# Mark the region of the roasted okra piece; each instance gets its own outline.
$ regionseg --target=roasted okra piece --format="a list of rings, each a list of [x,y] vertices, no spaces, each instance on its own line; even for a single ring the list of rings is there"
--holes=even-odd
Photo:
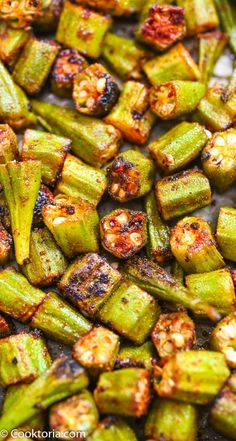
[[[8,124],[0,124],[0,163],[3,164],[14,160],[18,158],[18,143],[16,135]]]
[[[135,344],[140,345],[148,338],[158,318],[160,311],[159,305],[157,303],[154,298],[145,291],[129,281],[122,284],[113,294],[99,311],[97,315],[100,321],[112,329],[135,343]]]
[[[219,245],[222,254],[225,258],[230,260],[236,262],[236,253],[235,249],[236,243],[236,209],[229,207],[221,207],[219,213],[216,233],[217,241]]]
[[[222,434],[231,439],[236,441],[236,374],[232,374],[228,380],[226,384],[222,389],[216,399],[211,411],[210,421],[213,427]]]
[[[224,316],[234,311],[235,295],[235,291],[233,282],[231,274],[228,269],[221,269],[217,270],[200,274],[193,274],[186,276],[186,284],[193,296],[199,298],[204,301],[213,306],[220,314]],[[205,315],[203,311],[198,311],[196,306],[196,313],[201,315]]]
[[[63,2],[62,0],[40,0],[42,1],[42,5],[41,12],[39,16],[35,18],[33,25],[34,29],[36,29],[37,32],[42,33],[51,33],[55,31],[59,20],[60,15],[62,10]]]
[[[99,378],[94,394],[95,400],[99,410],[102,414],[108,414],[112,413],[120,415],[138,417],[146,414],[150,398],[150,372],[141,368],[127,368],[111,372],[102,373]]]
[[[185,19],[184,9],[180,7],[168,5],[159,5],[155,3],[154,5],[149,8],[148,15],[143,22],[141,22],[136,33],[138,39],[146,43],[156,50],[161,51],[168,49],[172,44],[184,38],[186,32],[186,28]]]
[[[44,340],[35,333],[31,333],[21,332],[21,333],[7,337],[3,339],[0,339],[0,381],[1,387],[6,387],[13,384],[22,383],[29,383],[33,381],[49,367],[51,363],[51,359]]]
[[[105,258],[93,253],[92,253],[80,258],[76,259],[68,268],[61,280],[59,284],[59,287],[67,298],[77,306],[81,310],[83,314],[93,317],[101,307],[108,299],[112,293],[122,281],[122,275],[107,262]]]
[[[159,180],[156,184],[155,190],[157,201],[162,217],[167,220],[183,215],[204,207],[211,203],[211,191],[208,179],[197,169],[190,169]]]
[[[149,340],[142,344],[138,346],[134,346],[134,344],[128,343],[123,343],[117,356],[116,361],[115,368],[118,369],[131,367],[135,367],[144,368],[152,371],[153,366],[157,361],[158,356],[157,355],[156,349],[152,342]]]
[[[198,412],[196,407],[191,404],[159,397],[159,398],[155,400],[150,410],[145,426],[145,434],[147,437],[151,437],[157,441],[167,440],[170,441],[196,441],[198,428]]]
[[[213,271],[223,267],[225,264],[221,255],[217,249],[210,225],[206,221],[201,218],[192,216],[193,217],[186,217],[178,222],[171,232],[170,243],[172,252],[176,259],[187,274],[196,273],[201,273]]]
[[[54,199],[53,197],[53,193],[49,190],[49,188],[43,184],[41,184],[36,201],[34,208],[33,219],[33,225],[38,227],[39,226],[43,226],[42,207],[47,204],[52,203]],[[2,201],[2,208],[4,211],[4,226],[7,221],[7,215],[8,217],[7,211],[4,206],[4,201]],[[0,199],[0,213],[1,211],[1,197]]]
[[[3,428],[10,432],[13,429],[20,426],[33,417],[39,414],[42,410],[47,408],[56,402],[64,399],[74,394],[87,387],[89,380],[83,368],[74,361],[67,359],[69,358],[64,356],[55,360],[49,369],[41,375],[28,386],[23,395],[16,400],[8,411],[1,416],[0,421],[0,430]]]
[[[212,184],[221,192],[223,192],[229,188],[236,180],[236,154],[235,150],[236,146],[236,130],[233,128],[223,132],[217,132],[213,134],[211,139],[203,150],[202,155],[202,164],[204,171],[206,175],[209,179]]]
[[[230,372],[226,364],[223,354],[215,352],[203,350],[193,350],[191,351],[179,352],[172,356],[164,366],[161,374],[157,371],[156,380],[154,386],[158,394],[163,397],[185,401],[189,403],[205,405],[211,403],[229,376]]]
[[[24,28],[28,29],[34,20],[40,15],[42,7],[42,0],[39,0],[35,2],[31,0],[19,0],[15,2],[9,2],[3,0],[1,3],[0,18],[7,22],[13,28]]]
[[[213,73],[214,67],[218,59],[222,53],[228,41],[228,35],[220,31],[214,31],[216,32],[211,32],[200,34],[199,39],[199,67],[201,74],[200,81],[207,85],[208,82],[211,78]]]
[[[196,341],[195,329],[195,325],[191,318],[187,314],[183,312],[178,312],[174,313],[161,314],[152,332],[152,340],[157,349],[158,353],[161,358],[168,358],[172,355],[180,351],[186,351],[191,349]]]
[[[197,158],[197,157],[209,139],[205,129],[197,123],[191,123],[184,121],[171,129],[160,137],[149,144],[149,152],[156,162],[160,170],[162,170],[167,175],[177,171],[183,168]]]
[[[72,152],[86,162],[96,167],[100,167],[101,166],[115,156],[121,144],[121,133],[113,126],[98,119],[79,114],[76,110],[64,108],[56,105],[38,101],[33,101],[32,104],[33,109],[39,118],[39,122],[46,127],[49,131],[68,138],[72,140]]]
[[[215,28],[219,26],[219,21],[217,13],[214,2],[214,0],[177,0],[177,5],[184,8],[185,13],[185,17],[187,25],[187,35],[190,36],[198,34]]]
[[[153,161],[146,157],[139,150],[127,150],[115,158],[111,165],[107,168],[108,188],[109,195],[114,199],[120,202],[125,202],[143,196],[151,190],[155,175],[155,169]]]
[[[217,325],[213,331],[211,337],[211,349],[222,352],[224,355],[227,363],[230,368],[236,368],[236,312],[233,313],[223,318]]]
[[[37,329],[41,329],[48,337],[67,345],[73,345],[80,337],[89,332],[92,327],[91,323],[87,320],[75,309],[55,293],[51,292],[46,295],[34,315],[30,323],[30,326]]]
[[[145,245],[147,241],[147,215],[141,211],[134,211],[127,209],[118,208],[103,217],[100,222],[100,234],[103,247],[112,254],[118,258],[125,259],[140,251]]]
[[[30,160],[23,162],[19,162],[13,161],[0,165],[0,181],[3,186],[5,196],[10,212],[12,234],[14,243],[16,260],[18,264],[22,265],[29,260],[30,244],[30,235],[33,216],[33,212],[38,193],[40,187],[41,175],[41,165],[40,161],[35,161]]]
[[[89,436],[87,441],[109,441],[113,439],[117,441],[138,441],[133,431],[123,419],[113,416],[109,417],[109,416],[99,423],[96,429],[90,437]]]
[[[12,327],[10,323],[6,320],[6,318],[1,315],[0,316],[0,338],[6,337],[7,336],[11,334]]]
[[[57,432],[62,433],[68,432],[67,436],[63,436],[63,439],[70,439],[73,433],[86,433],[86,438],[95,430],[99,420],[99,416],[98,412],[92,393],[84,388],[78,395],[74,395],[59,403],[53,405],[50,409],[49,420],[49,424],[51,429]]]
[[[229,43],[232,51],[236,54],[236,23],[235,25],[236,11],[234,1],[228,0],[215,0],[215,4],[220,18],[221,24],[225,32],[228,34],[229,38]]]
[[[117,354],[119,349],[119,337],[111,331],[104,327],[98,326],[100,327],[95,327],[87,334],[79,339],[75,344],[73,350],[73,356],[81,365],[95,374],[102,371],[109,371],[113,369],[116,359]]]
[[[183,269],[180,265],[177,260],[174,260],[171,266],[171,273],[172,275],[176,280],[184,285],[184,280],[185,274]]]
[[[52,203],[44,205],[42,209],[43,219],[46,225],[54,237],[55,240],[66,256],[72,257],[79,253],[94,252],[98,251],[99,245],[98,241],[99,231],[99,217],[95,207],[91,204],[81,199],[74,198],[64,195],[57,195]]]
[[[199,82],[193,81],[188,81],[175,80],[171,81],[165,82],[158,86],[154,86],[150,91],[150,103],[151,109],[160,119],[164,120],[168,120],[172,119],[177,118],[185,114],[188,114],[194,111],[205,94],[205,85]]]
[[[74,78],[73,91],[73,98],[75,102],[76,109],[81,113],[94,116],[104,116],[111,111],[112,108],[118,100],[119,92],[118,86],[114,79],[106,69],[99,63],[92,64]]]
[[[236,63],[234,59],[233,65],[233,69],[232,74],[229,81],[227,86],[226,87],[223,91],[221,98],[224,101],[222,102],[227,102],[231,96],[233,96],[236,91]]]
[[[21,152],[21,161],[35,160],[41,161],[42,182],[47,185],[54,186],[58,178],[63,167],[64,161],[67,153],[70,149],[71,145],[71,141],[69,139],[65,138],[38,130],[32,130],[28,129],[24,134],[23,142]]]
[[[110,114],[106,116],[105,121],[113,125],[120,130],[125,139],[131,142],[139,144],[143,144],[147,141],[153,124],[155,120],[155,115],[149,110],[149,92],[147,86],[139,82],[133,81],[127,81],[124,85],[118,102],[112,110]]]
[[[62,12],[60,16],[59,24],[57,29],[56,38],[57,41],[65,46],[77,49],[82,54],[92,58],[98,58],[101,54],[103,41],[106,33],[109,29],[112,23],[111,18],[99,14],[93,11],[66,1],[64,4]]]
[[[23,29],[13,29],[9,26],[8,26],[6,22],[2,21],[0,23],[0,58],[7,66],[12,67],[16,61],[20,53],[30,36],[30,32]]]
[[[12,254],[13,242],[12,237],[7,231],[4,227],[0,221],[0,265],[3,265],[7,263],[10,259],[13,253]]]
[[[104,0],[76,0],[76,3],[93,9],[97,9],[109,14],[116,16],[128,16],[141,11],[142,4],[142,0],[109,0],[108,2]]]
[[[169,260],[171,256],[170,241],[170,232],[169,227],[165,224],[160,215],[157,205],[155,195],[153,190],[146,197],[144,203],[148,221],[147,227],[148,233],[148,241],[146,247],[148,256],[153,259],[162,264]]]

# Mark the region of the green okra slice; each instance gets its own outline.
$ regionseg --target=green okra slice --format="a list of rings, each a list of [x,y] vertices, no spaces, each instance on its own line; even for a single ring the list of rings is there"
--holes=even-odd
[[[198,67],[194,60],[189,52],[182,43],[178,43],[173,47],[163,54],[159,55],[151,60],[146,61],[143,65],[143,70],[147,76],[150,83],[154,86],[158,86],[164,82],[174,80],[185,80],[194,81],[200,79],[200,72]]]
[[[3,339],[0,339],[0,381],[1,387],[7,387],[7,386],[23,382],[24,383],[29,383],[36,379],[40,375],[51,365],[51,359],[44,340],[35,333],[31,333],[21,332],[21,333],[7,337]]]
[[[49,424],[51,429],[57,432],[62,433],[68,432],[69,433],[62,438],[66,439],[70,439],[74,432],[79,433],[85,433],[86,437],[92,433],[95,430],[99,420],[99,416],[98,412],[92,393],[85,389],[78,393],[79,394],[74,395],[59,403],[54,404],[50,409],[49,420]]]
[[[154,387],[158,394],[162,397],[174,399],[190,403],[206,405],[213,401],[213,400],[229,376],[230,372],[226,364],[223,354],[215,352],[203,350],[190,350],[192,351],[179,352],[171,357],[164,366],[161,374],[157,371]]]
[[[17,138],[14,132],[8,124],[0,124],[0,163],[3,164],[14,160],[18,158],[18,143]]]
[[[119,338],[116,334],[104,327],[100,326],[98,327],[94,327],[90,332],[79,339],[75,344],[73,348],[73,355],[74,359],[84,367],[89,370],[93,373],[98,373],[102,371],[109,371],[113,369],[116,359],[117,354],[119,350],[120,343]]]
[[[12,67],[16,61],[21,51],[30,37],[30,32],[24,29],[14,29],[7,25],[7,23],[1,20],[0,25],[0,58],[7,66]]]
[[[70,360],[67,356],[62,356],[54,361],[50,368],[30,384],[25,391],[24,395],[18,398],[7,412],[2,415],[0,419],[0,429],[5,428],[9,433],[12,429],[22,425],[31,418],[39,414],[42,410],[47,408],[56,402],[64,399],[78,392],[84,388],[86,388],[89,382],[87,375],[82,367],[78,365],[75,361]]]
[[[95,206],[84,200],[63,195],[57,195],[52,203],[47,204],[42,207],[42,213],[44,222],[64,254],[71,258],[77,254],[81,253],[94,252],[98,251],[99,245],[98,239],[99,237],[99,217]]]
[[[83,162],[78,158],[70,154],[67,154],[64,163],[56,188],[56,194],[65,194],[72,197],[79,198],[86,200],[96,206],[100,201],[106,190],[107,186],[107,180],[105,170],[92,167]]]
[[[36,125],[36,118],[34,114],[30,111],[30,104],[24,92],[18,85],[14,83],[13,79],[10,74],[0,60],[0,122],[3,122],[4,124],[8,124],[14,129],[19,130],[28,127]]]
[[[214,67],[218,59],[224,50],[226,45],[228,41],[228,35],[220,31],[215,31],[213,32],[204,33],[199,35],[199,69],[201,73],[200,80],[202,82],[206,85],[211,78],[213,73]]]
[[[13,242],[12,237],[7,231],[4,227],[0,221],[0,265],[3,265],[7,263],[11,258],[13,253],[12,254],[13,248]]]
[[[127,81],[124,85],[117,104],[113,108],[111,112],[106,116],[105,121],[108,123],[113,125],[120,130],[125,139],[131,142],[139,144],[144,144],[148,139],[153,124],[155,120],[155,115],[150,111],[149,104],[149,89],[143,84],[136,81]]]
[[[113,416],[109,417],[110,416],[101,421],[91,436],[89,436],[87,441],[109,441],[113,439],[117,441],[138,441],[133,431],[123,419]]]
[[[192,123],[185,121],[174,127],[157,139],[151,142],[148,147],[151,155],[156,162],[159,169],[168,175],[183,168],[197,158],[197,157],[209,139],[206,130],[202,126],[197,123]]]
[[[206,175],[209,179],[212,184],[221,192],[226,191],[236,180],[236,155],[235,151],[236,141],[236,130],[233,128],[222,132],[218,132],[214,133],[206,146],[202,152],[202,163],[203,169]]]
[[[236,262],[236,253],[235,249],[236,243],[236,209],[229,207],[221,207],[219,213],[216,233],[217,241],[219,245],[222,254],[225,258],[230,260]]]
[[[127,150],[115,158],[111,165],[107,166],[108,188],[108,194],[114,199],[120,202],[125,202],[143,196],[151,190],[155,175],[155,167],[153,161],[145,156],[138,150]]]
[[[34,3],[30,0],[19,0],[13,3],[5,2],[6,1],[1,2],[0,18],[7,22],[13,28],[23,28],[29,29],[33,21],[41,14],[42,4],[42,0],[40,0]]]
[[[142,344],[138,346],[134,346],[134,344],[129,343],[125,343],[121,344],[121,347],[116,359],[115,368],[117,369],[133,367],[146,368],[144,369],[152,370],[153,366],[157,361],[158,356],[155,347],[152,342],[149,340]]]
[[[42,33],[51,33],[55,31],[57,27],[60,15],[62,10],[63,2],[62,0],[42,0],[42,5],[41,12],[39,16],[35,18],[33,25],[34,29],[36,29],[37,32]]]
[[[147,228],[148,230],[148,241],[146,247],[147,253],[150,258],[152,258],[161,264],[165,263],[167,261],[171,258],[170,239],[170,231],[169,227],[165,224],[160,215],[157,205],[154,191],[151,191],[145,198],[144,202],[148,220]]]
[[[81,53],[86,56],[93,58],[97,58],[101,55],[103,40],[113,21],[107,16],[102,15],[89,9],[65,1],[58,25],[56,36],[56,40],[65,46],[77,49]]]
[[[209,181],[198,168],[194,168],[161,179],[156,183],[155,192],[158,206],[164,220],[169,220],[176,217],[184,215],[198,209],[205,207],[211,203],[211,191]]]
[[[84,57],[75,49],[71,48],[62,49],[58,54],[52,70],[51,77],[51,85],[53,93],[59,96],[64,97],[71,97],[72,93],[73,85],[73,81],[76,75],[80,74],[84,69],[88,67],[88,63]]]
[[[221,269],[217,270],[200,274],[192,274],[186,276],[186,284],[193,296],[201,299],[214,307],[218,312],[220,314],[224,316],[234,311],[235,296],[235,292],[234,285],[230,271],[227,269]],[[205,315],[203,311],[198,311],[196,306],[196,311],[193,311],[198,315]]]
[[[185,12],[185,18],[187,25],[187,35],[190,36],[205,32],[213,29],[219,26],[219,20],[215,5],[213,0],[177,0],[177,5],[184,8]]]
[[[94,394],[95,400],[99,410],[103,414],[115,414],[127,416],[139,417],[146,414],[150,398],[150,371],[140,368],[126,368],[124,369],[118,370],[111,372],[102,373],[99,378]]]
[[[216,326],[213,331],[211,335],[211,348],[224,354],[227,363],[230,368],[236,368],[236,312],[233,313],[223,318]]]
[[[215,4],[220,18],[221,24],[225,32],[228,34],[229,38],[229,44],[232,51],[236,54],[236,26],[235,22],[236,16],[236,11],[234,2],[229,0],[215,0]]]
[[[216,243],[214,239],[210,225],[204,219],[194,216],[190,217],[186,217],[179,221],[171,231],[170,243],[172,252],[176,259],[187,274],[196,273],[201,273],[213,271],[223,267],[225,264],[221,255],[216,246]]]
[[[142,0],[109,0],[109,2],[108,2],[104,0],[76,0],[76,3],[82,5],[82,6],[100,10],[106,13],[116,16],[128,16],[140,12],[142,7]]]
[[[162,83],[161,85],[152,87],[150,91],[150,103],[151,109],[160,119],[164,120],[168,120],[173,119],[192,112],[196,109],[202,98],[204,97],[206,89],[204,84],[196,81],[191,81],[173,80]]]
[[[33,212],[38,193],[40,187],[41,175],[41,161],[26,160],[28,161],[20,162],[13,161],[0,165],[0,181],[3,186],[5,197],[10,211],[11,227],[15,250],[16,262],[21,265],[25,263],[29,260],[30,244],[30,235],[33,216]]]
[[[35,113],[38,115],[40,123],[45,126],[49,131],[57,134],[58,135],[67,137],[72,140],[72,152],[77,156],[89,164],[98,168],[115,156],[121,144],[121,133],[113,126],[95,118],[79,114],[76,110],[65,108],[44,102],[36,101],[32,101],[32,107]]]
[[[42,207],[47,204],[52,203],[54,199],[53,197],[53,193],[49,190],[49,188],[43,184],[41,184],[36,201],[34,208],[33,219],[33,226],[37,227],[42,226],[43,226]],[[4,217],[4,221],[6,224],[8,214],[6,209],[5,208],[4,204],[3,203]],[[0,199],[0,208],[1,206],[1,197]]]
[[[184,285],[184,280],[185,274],[183,269],[180,265],[177,260],[174,260],[171,266],[171,273],[173,277],[174,278],[180,283]]]
[[[56,293],[50,292],[44,298],[31,320],[30,325],[31,327],[42,330],[48,337],[67,345],[72,345],[82,336],[91,330],[92,326],[90,322],[86,319],[75,309],[71,306],[59,296]]]
[[[56,135],[38,130],[27,129],[24,134],[21,152],[21,161],[34,160],[41,161],[42,182],[47,185],[54,186],[58,178],[63,167],[67,152],[71,149],[71,141],[66,138],[60,137]]]
[[[210,421],[213,427],[222,434],[231,439],[236,441],[236,374],[232,374],[228,380],[226,384],[222,389],[217,397],[213,406],[211,410]]]
[[[158,304],[153,297],[133,283],[128,281],[122,284],[111,296],[98,312],[97,316],[100,321],[115,331],[132,341],[136,344],[139,345],[143,344],[150,334],[157,320],[160,313],[160,309]]]
[[[33,315],[39,306],[45,298],[45,294],[40,290],[36,288],[29,284],[28,280],[13,267],[8,267],[0,270],[0,310],[5,313],[22,322],[28,321]]]
[[[198,421],[198,414],[197,407],[191,404],[159,397],[154,402],[150,410],[145,426],[145,435],[154,439],[157,441],[165,440],[172,441],[197,441]]]
[[[0,338],[6,337],[7,336],[11,334],[12,328],[11,324],[6,320],[6,318],[1,315],[0,316]]]

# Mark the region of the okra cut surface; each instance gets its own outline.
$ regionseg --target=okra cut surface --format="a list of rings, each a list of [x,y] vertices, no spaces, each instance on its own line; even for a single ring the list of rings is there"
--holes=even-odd
[[[0,163],[3,164],[14,160],[18,158],[18,143],[16,135],[9,125],[7,124],[0,124]]]
[[[233,440],[236,440],[236,374],[232,374],[225,386],[222,389],[216,399],[211,411],[210,421],[213,427],[222,434],[227,437]]]
[[[234,312],[223,318],[216,326],[211,335],[211,345],[212,349],[223,353],[225,357],[227,363],[230,368],[236,368],[236,312]]]
[[[235,249],[236,241],[236,236],[235,232],[236,224],[236,209],[229,207],[221,207],[219,213],[217,225],[216,235],[217,239],[222,255],[227,259],[231,261],[236,262],[236,253]]]

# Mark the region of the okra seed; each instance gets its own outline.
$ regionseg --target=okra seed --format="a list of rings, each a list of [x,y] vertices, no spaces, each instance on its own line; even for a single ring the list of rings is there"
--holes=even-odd
[[[97,82],[96,88],[99,93],[102,93],[104,90],[106,86],[106,79],[104,78],[100,78]]]

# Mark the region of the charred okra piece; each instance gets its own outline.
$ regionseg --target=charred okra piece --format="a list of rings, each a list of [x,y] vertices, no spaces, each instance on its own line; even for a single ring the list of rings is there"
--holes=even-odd
[[[138,417],[146,414],[150,398],[150,372],[141,368],[127,368],[111,372],[103,373],[100,375],[97,386],[94,392],[94,396],[99,410],[102,414],[112,413],[120,415]]]
[[[64,195],[58,195],[51,204],[44,205],[42,209],[43,219],[46,225],[54,237],[55,240],[66,256],[71,257],[79,253],[96,252],[99,247],[98,239],[99,233],[99,216],[94,206],[86,201]]]
[[[199,80],[200,76],[200,72],[198,67],[188,51],[183,44],[179,43],[165,53],[154,58],[147,62],[143,65],[143,69],[148,78],[150,82],[153,86],[158,86],[164,82],[174,80],[187,80],[192,81]]]
[[[3,265],[7,263],[10,259],[12,255],[13,242],[12,237],[7,231],[4,227],[0,221],[0,265]]]
[[[73,350],[73,355],[74,359],[80,363],[84,367],[90,370],[94,373],[97,373],[101,371],[109,371],[113,369],[116,359],[117,354],[119,349],[119,337],[111,331],[104,327],[95,327],[87,334],[79,339],[75,344]]]
[[[230,368],[236,368],[236,311],[221,320],[217,325],[213,331],[211,337],[211,349],[222,352],[224,355],[227,363]]]
[[[57,432],[62,433],[68,433],[68,435],[62,438],[70,439],[70,434],[77,432],[86,433],[86,438],[95,430],[99,420],[99,416],[98,412],[92,393],[85,389],[78,394],[68,398],[68,399],[52,406],[50,410],[49,419],[49,424],[51,429]]]
[[[182,312],[177,312],[175,313],[161,314],[152,332],[152,340],[157,349],[158,353],[161,358],[168,358],[172,355],[180,351],[186,351],[191,349],[196,341],[195,328],[194,322],[192,320],[186,313]]]
[[[232,128],[224,132],[217,132],[213,134],[211,139],[204,149],[202,153],[202,162],[203,168],[205,173],[212,183],[219,191],[223,192],[229,188],[236,180],[236,154],[235,150],[236,144],[236,130]]]
[[[15,2],[9,2],[3,0],[1,3],[0,18],[7,22],[13,28],[24,28],[28,29],[33,21],[40,15],[42,7],[42,0],[35,2],[31,0],[19,0]]]
[[[30,244],[30,235],[33,216],[33,212],[38,193],[40,187],[41,173],[41,165],[40,161],[30,161],[20,162],[12,161],[0,166],[0,181],[4,189],[4,193],[10,212],[13,241],[14,241],[15,253],[17,263],[21,265],[25,263],[29,260]]]
[[[102,56],[105,60],[120,77],[125,80],[131,79],[136,80],[142,79],[142,75],[141,70],[143,63],[150,58],[151,54],[144,48],[135,43],[135,41],[113,33],[108,33],[105,38],[103,45],[102,52]]]
[[[36,31],[40,33],[51,33],[55,31],[59,20],[60,15],[62,10],[63,2],[62,0],[42,0],[42,6],[40,15],[34,20],[33,26]]]
[[[140,345],[148,338],[158,318],[160,311],[160,309],[155,299],[146,292],[131,282],[126,282],[121,285],[102,307],[98,313],[98,317],[100,321],[108,326],[112,329],[135,343],[135,344]]]
[[[226,315],[234,311],[235,293],[234,286],[230,271],[227,269],[219,269],[219,270],[208,272],[201,274],[193,274],[186,276],[186,284],[193,296],[201,299],[207,302],[211,305],[222,315]],[[198,311],[196,306],[196,313],[202,315],[203,315],[203,312]]]
[[[121,15],[127,16],[140,12],[142,5],[142,0],[109,0],[109,3],[105,0],[76,0],[76,3],[93,9],[97,9],[109,14],[116,16],[123,16]]]
[[[180,7],[168,5],[159,5],[155,3],[149,10],[148,15],[144,21],[140,23],[139,27],[136,33],[138,39],[148,44],[153,48],[159,51],[162,51],[167,49],[174,43],[184,38],[186,31],[186,27],[184,13],[184,9]]]
[[[127,81],[124,85],[118,102],[112,110],[110,114],[106,116],[105,121],[113,125],[120,130],[122,134],[128,141],[139,144],[144,144],[148,138],[153,124],[155,120],[155,117],[149,109],[149,92],[147,86],[139,82],[133,81]]]
[[[113,21],[109,17],[101,15],[89,9],[79,6],[78,6],[66,1],[64,4],[62,12],[60,16],[59,24],[57,29],[56,38],[57,41],[65,46],[77,49],[82,54],[92,58],[98,58],[101,54],[103,41],[106,33],[109,29]]]
[[[41,329],[48,337],[67,345],[72,345],[83,335],[90,331],[92,325],[77,311],[55,293],[52,292],[47,294],[35,313],[29,325],[34,328]]]
[[[9,232],[11,232],[11,228],[10,213],[5,196],[3,191],[1,191],[0,194],[0,212],[1,222],[6,230]]]
[[[217,249],[210,225],[206,221],[201,218],[192,216],[193,217],[186,217],[178,222],[171,232],[170,243],[172,252],[176,259],[187,274],[196,273],[201,273],[213,271],[223,267],[225,265],[221,255]]]
[[[80,258],[76,259],[68,268],[61,280],[59,284],[59,287],[67,298],[77,306],[81,310],[83,314],[93,317],[101,307],[108,299],[112,293],[122,281],[122,275],[116,270],[109,265],[105,258],[93,253],[92,253]]]
[[[152,142],[149,146],[149,151],[160,169],[166,174],[170,174],[183,168],[197,158],[197,157],[209,139],[204,128],[197,123],[191,123],[184,121],[171,129],[166,133]]]
[[[17,62],[14,67],[13,73],[13,77],[17,84],[18,84],[30,95],[34,95],[39,93],[45,83],[55,59],[59,49],[59,45],[52,40],[38,40],[35,38],[31,38],[27,43],[24,48]]]
[[[199,82],[193,81],[188,81],[174,80],[172,81],[165,82],[158,86],[154,86],[150,91],[150,103],[151,109],[160,119],[164,120],[168,120],[173,119],[192,112],[196,109],[199,103],[205,94],[205,85]]]
[[[118,258],[125,259],[140,251],[145,245],[147,241],[147,215],[141,211],[134,211],[126,209],[118,208],[103,217],[100,222],[100,234],[103,247],[112,254]]]
[[[97,167],[101,166],[116,155],[121,143],[121,134],[115,127],[100,120],[83,115],[74,110],[43,102],[37,101],[33,101],[32,104],[33,109],[39,117],[39,122],[51,132],[67,137],[72,140],[72,152],[90,165]]]
[[[9,26],[8,26],[6,22],[0,21],[0,58],[7,66],[12,67],[16,61],[20,53],[30,36],[30,32],[23,29],[13,29]]]
[[[215,28],[219,26],[219,21],[216,9],[214,4],[214,0],[197,0],[177,0],[177,5],[184,8],[185,13],[185,17],[187,25],[187,35],[190,36],[198,34]]]
[[[154,386],[159,395],[163,397],[185,401],[189,403],[206,405],[210,403],[215,397],[229,376],[230,372],[226,364],[223,354],[204,350],[191,350],[193,351],[179,352],[169,359],[162,371],[161,380],[157,371],[156,382]]]
[[[111,111],[112,108],[118,100],[119,93],[119,89],[117,84],[113,78],[105,68],[99,63],[95,63],[86,68],[83,72],[79,74],[74,78],[73,91],[73,98],[75,102],[76,109],[81,113],[94,116],[104,116]]]
[[[62,169],[67,152],[69,151],[71,146],[71,142],[69,139],[61,137],[38,130],[27,130],[24,134],[23,143],[21,153],[21,161],[34,160],[41,161],[42,182],[47,185],[54,186]]]
[[[33,225],[36,226],[43,226],[42,207],[45,205],[53,202],[54,198],[52,192],[43,184],[41,184],[36,201],[34,208],[33,219]],[[8,221],[7,220],[7,212],[4,207],[4,205],[3,204],[4,214],[4,222]],[[1,197],[0,199],[0,211],[1,209]]]
[[[3,164],[14,160],[18,158],[18,143],[16,135],[8,124],[0,124],[0,163]]]
[[[51,359],[44,340],[35,333],[30,333],[23,332],[5,338],[0,340],[0,383],[2,387],[6,387],[10,385],[23,382],[25,383],[29,383],[36,379],[40,375],[51,365]]]
[[[216,31],[214,32],[204,33],[199,36],[199,67],[201,74],[200,81],[207,85],[212,76],[215,64],[222,53],[228,41],[228,35],[220,31]]]
[[[125,202],[143,196],[151,190],[155,174],[154,162],[137,150],[127,150],[119,155],[107,169],[108,185],[108,190],[109,194],[112,198],[121,202]]]
[[[157,201],[162,217],[167,220],[189,213],[197,209],[203,208],[211,203],[211,191],[208,179],[197,169],[190,169],[161,179],[157,181],[155,190]]]
[[[89,381],[84,369],[79,366],[75,361],[70,360],[65,356],[55,360],[49,369],[29,385],[25,391],[24,395],[18,398],[14,403],[10,409],[1,416],[0,421],[0,428],[6,428],[9,432],[14,428],[19,427],[31,418],[39,414],[42,410],[47,408],[56,402],[64,399],[78,392],[87,386]]]
[[[11,334],[11,328],[12,328],[10,323],[1,315],[0,316],[0,338],[2,338],[7,336]]]
[[[62,170],[59,180],[56,187],[56,194],[61,194],[62,193],[72,197],[79,198],[86,200],[96,206],[100,201],[105,191],[107,186],[107,182],[106,175],[104,170],[95,168],[88,165],[84,163],[79,159],[72,155],[67,154]]]
[[[157,353],[155,347],[149,339],[148,341],[138,346],[134,346],[134,344],[126,343],[122,344],[119,352],[117,356],[115,367],[117,369],[132,367],[137,367],[146,369],[151,370],[153,366],[157,361]]]
[[[229,37],[229,43],[232,51],[236,54],[236,26],[235,21],[236,15],[236,11],[234,2],[229,0],[215,0],[215,4],[219,15],[222,27]]]
[[[236,441],[236,374],[232,374],[223,388],[216,399],[211,411],[210,421],[213,427],[222,434],[231,439]]]
[[[216,235],[217,239],[217,243],[218,243],[222,254],[225,258],[230,260],[236,262],[236,252],[235,248],[236,244],[236,209],[229,207],[221,207],[220,210],[218,219]]]
[[[114,416],[110,417],[109,416],[99,423],[96,429],[90,437],[88,437],[87,441],[109,441],[113,439],[121,441],[138,441],[133,431],[123,419]]]
[[[42,302],[45,296],[43,292],[36,288],[30,285],[26,278],[12,267],[8,267],[0,271],[0,310],[5,313],[20,321],[25,322],[29,320],[33,315],[39,306]]]
[[[157,441],[165,440],[172,441],[196,441],[197,437],[198,424],[198,412],[196,407],[191,404],[159,397],[154,402],[149,413],[145,426],[145,434],[147,437],[151,437]]]
[[[150,258],[152,258],[161,264],[162,264],[169,260],[171,256],[170,243],[170,232],[169,228],[163,221],[160,215],[157,205],[155,195],[153,190],[145,197],[145,207],[147,215],[148,221],[147,228],[148,232],[147,253]]]

